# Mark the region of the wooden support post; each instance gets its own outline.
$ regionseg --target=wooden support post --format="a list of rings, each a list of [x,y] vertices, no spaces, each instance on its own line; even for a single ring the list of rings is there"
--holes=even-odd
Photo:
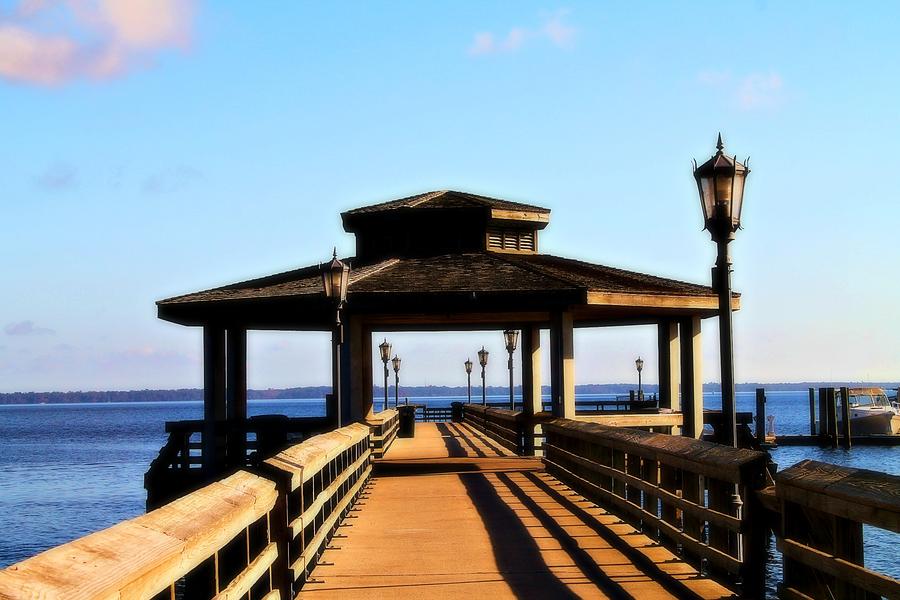
[[[350,315],[345,324],[345,335],[344,342],[349,361],[349,368],[346,369],[349,380],[349,389],[344,392],[348,395],[349,409],[348,422],[360,421],[369,418],[374,414],[373,391],[372,332],[370,328],[363,325],[361,317]]]
[[[680,376],[680,354],[678,325],[676,321],[665,319],[658,324],[658,355],[659,407],[670,409],[676,412],[680,412],[679,390]]]
[[[816,427],[816,414],[815,389],[811,387],[808,388],[809,398],[809,411],[810,435],[816,435],[817,432]]]
[[[524,455],[535,456],[535,435],[540,426],[535,423],[534,418],[536,414],[542,411],[541,364],[540,329],[534,326],[527,326],[522,329],[521,351],[523,408],[524,446]]]
[[[246,355],[247,333],[246,329],[235,327],[229,327],[226,332],[226,359],[227,363],[226,376],[226,412],[228,423],[228,456],[227,461],[229,466],[242,467],[246,461],[247,415],[247,362]]]
[[[575,419],[574,350],[574,332],[572,314],[569,310],[553,313],[550,332],[551,358],[551,400],[553,404],[552,409],[554,416]]]
[[[818,403],[819,407],[818,432],[820,439],[820,443],[825,445],[828,431],[827,418],[828,413],[827,404],[827,388],[821,387],[818,390]]]
[[[841,411],[843,427],[841,439],[843,448],[847,450],[851,449],[852,442],[851,439],[851,422],[850,415],[849,392],[849,387],[840,387],[841,403]]]
[[[755,425],[756,429],[756,436],[758,444],[763,445],[766,441],[766,431],[765,427],[766,417],[766,398],[764,388],[756,388],[756,421]]]
[[[204,427],[202,439],[203,468],[210,473],[216,473],[225,467],[226,437],[223,429],[226,421],[226,378],[225,329],[208,325],[204,329]]]
[[[829,443],[832,448],[838,448],[836,399],[835,388],[829,387],[827,391],[828,431]]]
[[[681,387],[681,407],[683,415],[683,435],[698,439],[702,436],[703,426],[702,350],[701,345],[701,322],[699,317],[689,317],[681,320],[679,324],[680,355],[681,375],[680,379]]]

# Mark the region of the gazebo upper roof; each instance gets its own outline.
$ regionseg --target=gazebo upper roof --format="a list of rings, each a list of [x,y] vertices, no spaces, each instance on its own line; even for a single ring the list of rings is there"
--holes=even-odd
[[[549,255],[537,253],[537,231],[549,223],[549,209],[461,192],[437,191],[343,212],[344,228],[357,234],[357,256],[345,260],[353,266],[349,277],[347,310],[374,323],[424,327],[444,323],[464,324],[520,321],[545,322],[552,311],[571,309],[576,320],[586,324],[604,322],[650,322],[664,318],[716,315],[717,295],[710,287]],[[159,318],[183,324],[237,323],[250,328],[326,329],[333,320],[333,307],[323,293],[320,265],[313,265],[287,272],[158,301]],[[739,308],[739,298],[736,293],[732,306]]]
[[[467,208],[476,207],[510,211],[531,212],[541,214],[549,214],[551,210],[542,207],[453,190],[438,190],[380,203],[361,207],[344,212],[343,216],[348,217],[365,214],[380,213],[401,209],[456,208]]]

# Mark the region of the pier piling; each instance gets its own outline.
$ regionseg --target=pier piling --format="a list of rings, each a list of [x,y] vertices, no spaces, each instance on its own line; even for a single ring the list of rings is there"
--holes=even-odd
[[[766,404],[765,388],[756,388],[756,421],[755,425],[757,442],[761,445],[766,442],[766,431],[765,427],[766,415],[765,403]]]
[[[831,448],[836,449],[838,446],[836,398],[835,388],[829,387],[826,391],[827,412],[828,434],[829,441]]]
[[[815,395],[815,389],[811,387],[808,389],[809,395],[809,411],[810,435],[816,435],[816,418]]]
[[[842,446],[845,450],[849,450],[851,446],[850,408],[849,403],[849,387],[840,387],[841,403],[841,411],[843,426],[841,441]]]

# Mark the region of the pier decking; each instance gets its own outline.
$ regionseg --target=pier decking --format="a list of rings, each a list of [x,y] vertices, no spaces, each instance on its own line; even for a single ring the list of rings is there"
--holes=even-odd
[[[345,522],[331,548],[325,551],[299,597],[304,598],[341,598],[353,596],[372,598],[527,597],[633,597],[652,598],[685,597],[719,598],[732,596],[728,589],[706,578],[699,577],[694,569],[632,527],[578,495],[544,471],[540,459],[516,456],[467,424],[457,423],[418,423],[415,438],[397,439],[384,458],[376,462],[372,481],[354,519]]]

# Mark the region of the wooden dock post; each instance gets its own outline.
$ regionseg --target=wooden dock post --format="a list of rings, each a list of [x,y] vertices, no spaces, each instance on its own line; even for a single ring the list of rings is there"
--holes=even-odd
[[[851,449],[851,436],[850,417],[849,394],[849,387],[840,387],[841,403],[841,412],[843,425],[843,429],[841,439],[841,444],[843,448],[847,450]]]
[[[816,423],[815,390],[813,387],[808,388],[809,398],[809,411],[810,435],[816,435]]]
[[[818,420],[818,434],[820,438],[820,442],[824,445],[825,444],[828,430],[827,425],[827,416],[828,412],[827,407],[827,388],[821,387],[818,390],[818,403],[819,407]]]
[[[829,387],[827,391],[828,431],[828,435],[831,448],[838,448],[837,420],[836,413],[836,399],[835,388]]]
[[[766,437],[765,422],[766,412],[765,405],[766,403],[765,388],[756,388],[756,433],[757,442],[761,445],[766,442]]]

